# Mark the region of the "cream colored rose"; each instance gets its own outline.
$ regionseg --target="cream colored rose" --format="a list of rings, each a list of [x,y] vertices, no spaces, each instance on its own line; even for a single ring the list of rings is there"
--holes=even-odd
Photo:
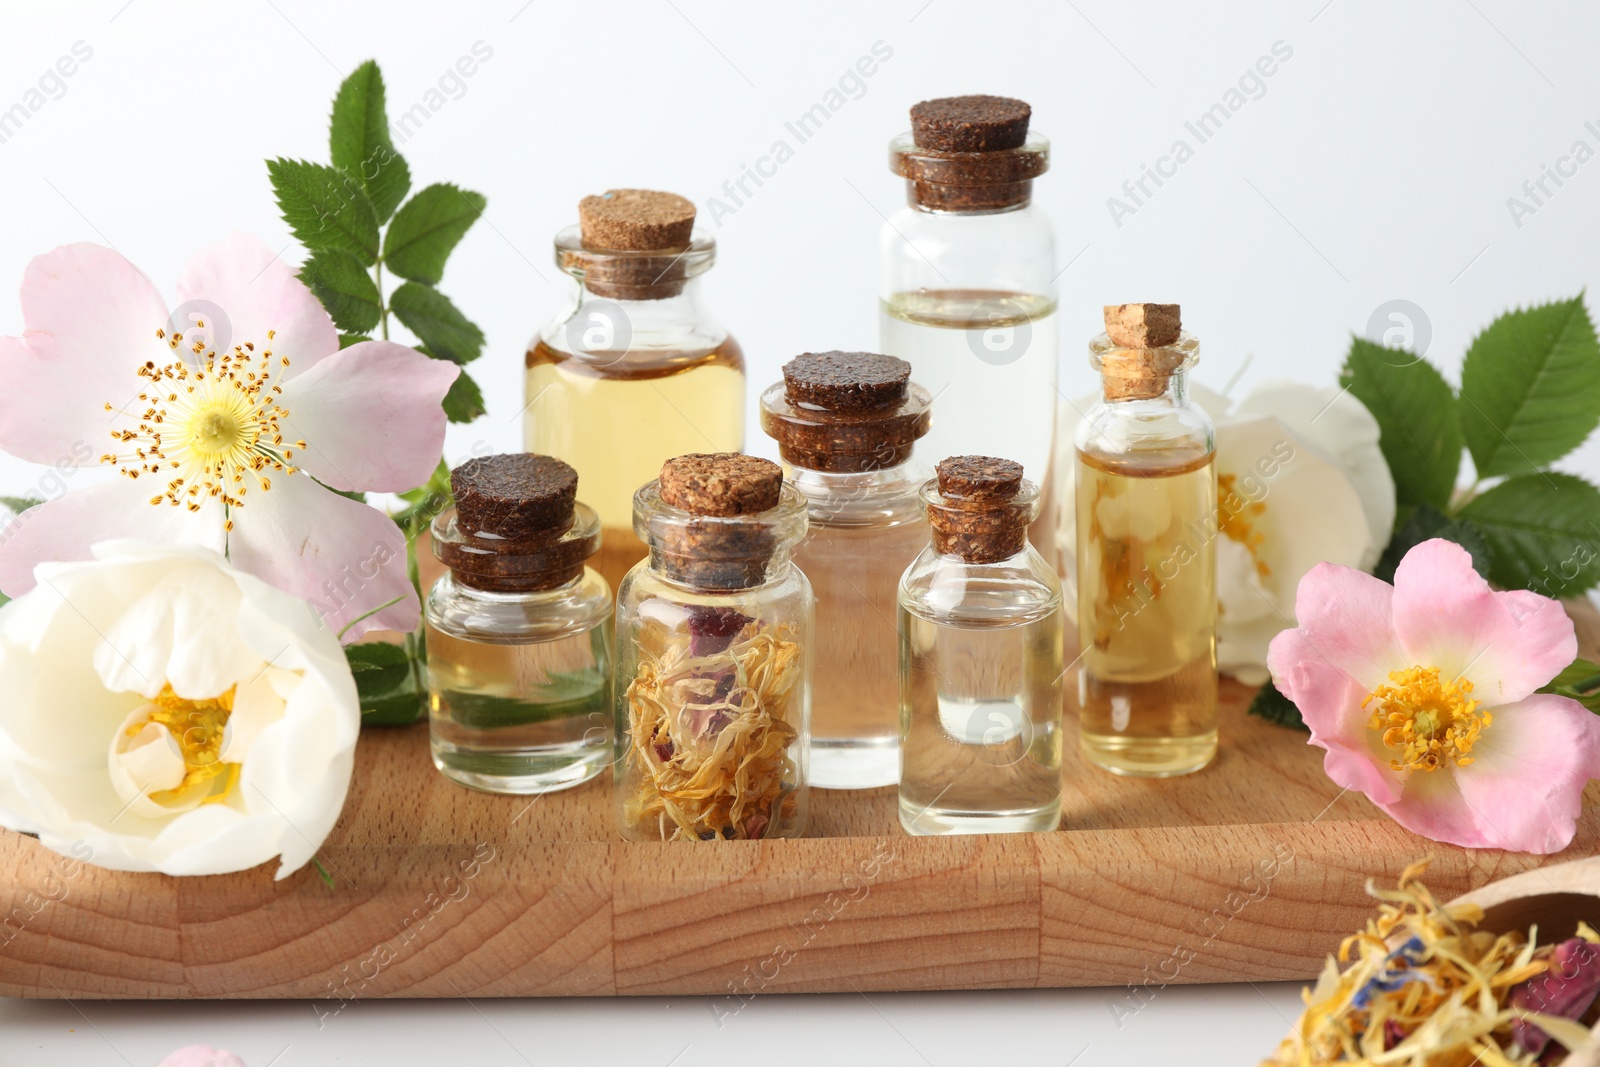
[[[360,720],[356,688],[337,639],[304,602],[233,568],[208,549],[117,540],[95,546],[93,561],[42,564],[36,587],[0,612],[0,826],[37,835],[45,846],[64,854],[81,841],[100,867],[181,875],[214,874],[248,869],[279,857],[278,879],[303,867],[333,828],[348,790]]]

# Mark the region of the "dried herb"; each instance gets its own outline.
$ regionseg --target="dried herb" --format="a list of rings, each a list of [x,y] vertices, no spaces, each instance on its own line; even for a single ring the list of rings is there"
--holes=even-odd
[[[631,827],[657,825],[662,839],[759,839],[792,813],[798,770],[787,751],[798,736],[790,703],[799,685],[802,660],[792,624],[770,625],[727,608],[694,610],[686,626],[670,628],[658,619],[645,618],[636,637],[641,659],[626,694],[630,742],[625,761],[639,781],[637,793],[625,803],[624,817]]]

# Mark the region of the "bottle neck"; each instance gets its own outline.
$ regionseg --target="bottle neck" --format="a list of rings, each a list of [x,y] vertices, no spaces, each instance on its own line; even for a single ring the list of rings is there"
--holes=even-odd
[[[648,299],[617,299],[596,290],[577,275],[571,305],[542,334],[544,342],[555,350],[576,355],[600,356],[607,353],[707,352],[727,341],[728,334],[717,324],[704,304],[700,278],[689,278],[674,294]]]
[[[1166,375],[1154,374],[1122,376],[1105,369],[1102,374],[1102,395],[1108,404],[1139,404],[1143,409],[1174,408],[1188,407],[1190,402],[1186,371],[1180,370]]]
[[[797,466],[791,467],[787,481],[805,497],[811,521],[829,526],[886,525],[921,519],[923,512],[918,494],[924,474],[911,462],[879,470],[852,472],[817,471]]]
[[[448,571],[443,581],[449,582],[449,592],[455,596],[470,601],[501,604],[511,601],[527,604],[551,603],[569,598],[581,586],[586,572],[582,568],[576,574],[558,584],[529,589],[517,589],[514,583],[503,583],[492,588],[485,588],[475,583],[482,579],[469,572]]]

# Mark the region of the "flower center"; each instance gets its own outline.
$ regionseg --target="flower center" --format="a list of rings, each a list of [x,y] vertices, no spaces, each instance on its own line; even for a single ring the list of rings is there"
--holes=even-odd
[[[283,389],[275,379],[290,365],[287,357],[274,358],[270,346],[276,332],[267,331],[267,345],[259,353],[250,341],[220,355],[200,341],[184,342],[183,334],[155,331],[176,353],[182,345],[188,351],[163,367],[150,360],[136,368],[136,377],[147,381],[137,395],[138,404],[119,409],[106,401],[105,408],[125,415],[131,424],[110,432],[124,450],[99,457],[130,478],[170,471],[165,485],[148,502],[199,510],[208,499],[217,499],[228,509],[242,507],[251,481],[263,492],[271,489],[270,472],[293,474],[293,449],[306,449],[304,440],[285,443],[280,423],[290,414],[278,401]]]
[[[1492,724],[1492,714],[1479,710],[1480,702],[1470,698],[1472,683],[1464,678],[1442,682],[1438,668],[1415,666],[1389,674],[1391,684],[1379,685],[1363,700],[1362,708],[1375,703],[1368,729],[1381,732],[1382,744],[1395,754],[1390,760],[1391,769],[1433,771],[1448,763],[1465,767],[1475,760],[1469,754],[1482,732]]]
[[[121,761],[132,783],[153,803],[164,808],[189,807],[225,800],[237,783],[240,764],[222,759],[236,688],[232,687],[217,697],[195,700],[178,697],[168,684],[159,694],[125,721],[113,755]]]
[[[1221,533],[1248,549],[1260,578],[1268,578],[1272,571],[1261,555],[1266,539],[1265,534],[1255,528],[1253,520],[1258,520],[1268,509],[1265,501],[1250,501],[1236,491],[1237,474],[1218,472],[1218,527]]]

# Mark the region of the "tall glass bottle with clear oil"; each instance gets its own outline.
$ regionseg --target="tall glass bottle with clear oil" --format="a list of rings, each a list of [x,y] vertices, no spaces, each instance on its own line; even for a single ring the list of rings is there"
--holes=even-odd
[[[889,146],[890,171],[906,180],[907,206],[884,225],[881,238],[880,351],[910,361],[914,378],[936,399],[941,413],[917,451],[933,459],[974,451],[1020,461],[1030,479],[1042,486],[1047,497],[1031,536],[1034,543],[1053,553],[1055,512],[1051,497],[1059,354],[1055,234],[1050,220],[1032,198],[1032,182],[1049,168],[1049,141],[1029,128],[1031,109],[1024,101],[990,96],[965,96],[926,101],[911,108],[912,130],[895,138]]]
[[[1203,411],[1188,401],[1185,376],[1198,360],[1199,341],[1181,329],[1178,305],[1132,304],[1106,307],[1107,332],[1090,341],[1090,361],[1103,377],[1103,399],[1082,420],[1076,436],[1075,500],[1079,643],[1078,685],[1081,748],[1088,761],[1116,774],[1167,778],[1196,771],[1209,764],[1217,752],[1216,585],[1217,488],[1212,425]]]
[[[701,277],[716,261],[715,239],[693,229],[695,206],[682,196],[645,190],[612,190],[579,203],[580,225],[561,231],[555,238],[555,262],[577,282],[572,302],[538,334],[527,353],[523,441],[527,451],[562,456],[580,472],[587,500],[600,515],[603,534],[596,567],[612,588],[647,551],[632,527],[633,493],[656,475],[665,460],[682,453],[737,451],[743,446],[745,377],[742,349],[706,310],[700,291]]]

